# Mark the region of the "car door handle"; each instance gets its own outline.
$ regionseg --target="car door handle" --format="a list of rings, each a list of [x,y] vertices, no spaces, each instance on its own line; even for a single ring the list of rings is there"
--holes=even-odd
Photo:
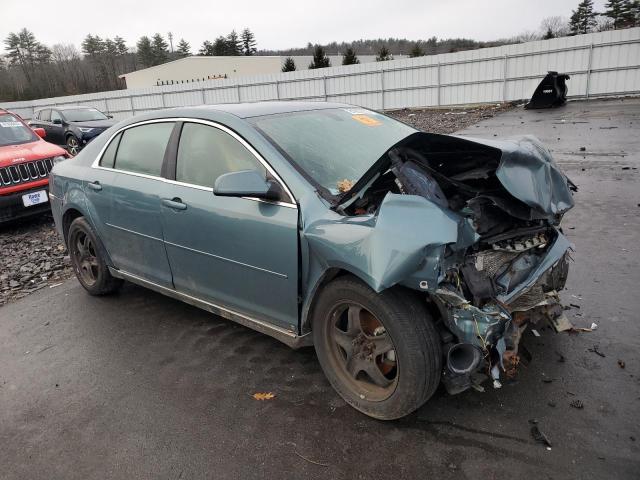
[[[165,198],[161,200],[162,204],[166,206],[175,210],[186,210],[188,206],[184,203],[183,203],[181,199],[176,197],[176,198],[171,199],[167,199]]]
[[[99,181],[93,181],[95,182],[90,182],[88,183],[88,187],[95,191],[101,191],[102,189],[102,187]]]

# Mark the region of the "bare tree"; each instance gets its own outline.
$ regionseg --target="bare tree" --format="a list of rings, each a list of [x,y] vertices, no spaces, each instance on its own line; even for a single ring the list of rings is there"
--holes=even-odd
[[[551,16],[543,19],[540,26],[540,32],[543,34],[551,33],[553,36],[552,38],[562,37],[567,36],[570,32],[568,22],[566,18],[559,16]]]

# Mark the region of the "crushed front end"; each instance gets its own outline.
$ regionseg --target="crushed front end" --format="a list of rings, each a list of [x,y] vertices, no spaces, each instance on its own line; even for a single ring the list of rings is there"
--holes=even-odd
[[[558,332],[572,327],[564,315],[558,292],[564,288],[567,277],[571,245],[560,229],[561,216],[573,206],[572,192],[576,187],[559,169],[546,149],[534,137],[522,137],[505,141],[484,141],[418,132],[389,150],[372,171],[357,183],[350,196],[345,197],[338,210],[347,215],[372,214],[377,217],[377,228],[386,229],[392,205],[398,205],[403,194],[428,200],[422,211],[414,207],[412,220],[417,226],[411,231],[397,231],[395,235],[413,239],[419,244],[419,238],[430,238],[422,244],[420,264],[397,283],[425,292],[427,300],[439,312],[445,359],[443,381],[449,393],[459,393],[491,377],[496,387],[500,385],[500,376],[513,377],[521,360],[520,339],[527,326],[548,323]],[[393,282],[381,275],[376,287],[385,288]],[[434,231],[449,232],[441,235],[442,242],[434,241]],[[409,256],[410,249],[405,246],[406,264],[416,258]],[[440,218],[432,213],[437,207],[447,218]],[[457,233],[452,237],[451,222],[457,223]],[[425,232],[422,221],[431,229]],[[399,208],[393,214],[401,215]]]

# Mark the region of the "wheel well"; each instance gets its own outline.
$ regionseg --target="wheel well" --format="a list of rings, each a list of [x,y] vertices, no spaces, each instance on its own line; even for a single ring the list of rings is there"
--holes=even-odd
[[[65,244],[67,244],[68,236],[68,231],[71,224],[75,219],[83,216],[81,212],[75,209],[71,208],[64,213],[62,221],[62,225]]]
[[[348,275],[362,280],[359,276],[347,270],[339,268],[332,268],[327,271],[319,282],[312,294],[313,296],[306,311],[305,315],[303,311],[302,324],[302,331],[312,331],[311,321],[314,309],[319,293],[324,286],[340,277]],[[401,285],[397,285],[389,288],[394,288],[406,290],[409,295],[422,298],[427,304],[427,307],[434,316],[434,320],[440,317],[439,311],[433,309],[433,306],[427,302],[428,295],[423,295],[422,293]]]

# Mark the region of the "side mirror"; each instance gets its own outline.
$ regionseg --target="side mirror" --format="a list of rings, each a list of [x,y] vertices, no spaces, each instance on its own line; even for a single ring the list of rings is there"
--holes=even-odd
[[[242,170],[221,175],[217,178],[214,185],[213,192],[216,196],[239,197],[253,197],[263,199],[276,201],[281,199],[281,187],[275,182],[269,181],[265,179],[263,174],[255,170]]]
[[[56,125],[62,125],[62,120],[58,118],[55,119],[51,122]]]
[[[46,130],[43,128],[33,128],[33,130],[37,136],[41,138],[45,138],[46,136]]]

